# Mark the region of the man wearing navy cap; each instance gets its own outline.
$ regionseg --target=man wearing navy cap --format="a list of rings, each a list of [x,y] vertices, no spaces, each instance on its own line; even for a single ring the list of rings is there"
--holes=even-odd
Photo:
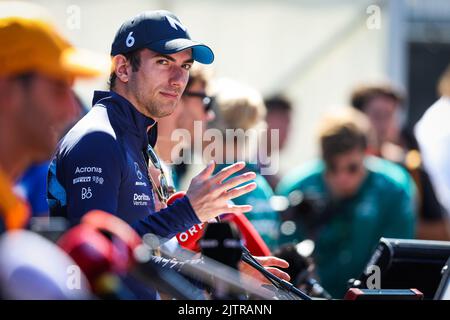
[[[194,61],[206,64],[212,63],[214,59],[213,51],[205,45],[191,40],[185,27],[175,15],[166,11],[146,11],[124,23],[118,31],[113,42],[111,52],[113,67],[110,79],[110,91],[94,93],[93,106],[89,113],[76,124],[60,142],[49,169],[48,198],[51,216],[65,216],[73,223],[77,223],[84,214],[93,209],[99,209],[116,215],[128,222],[142,235],[150,233],[166,239],[186,230],[194,225],[208,220],[224,212],[241,213],[252,210],[250,205],[230,206],[228,201],[254,189],[256,184],[250,183],[240,188],[234,188],[255,178],[254,173],[246,173],[222,183],[226,178],[244,168],[244,163],[236,163],[213,176],[214,163],[210,163],[200,174],[193,179],[185,197],[178,200],[172,205],[159,211],[154,210],[156,196],[165,201],[162,179],[158,182],[148,175],[148,160],[156,161],[152,155],[152,148],[156,141],[156,123],[159,118],[169,115],[173,112],[187,84],[190,69]]]
[[[93,209],[103,210],[121,218],[131,225],[141,235],[152,234],[165,239],[169,239],[199,223],[204,222],[225,212],[234,213],[245,213],[253,208],[249,205],[230,205],[230,200],[252,191],[255,187],[254,183],[245,183],[255,178],[255,174],[250,172],[225,180],[246,166],[243,162],[228,166],[213,176],[215,162],[211,163],[192,180],[185,196],[159,211],[155,210],[155,200],[168,200],[162,173],[158,180],[148,174],[150,168],[157,169],[159,161],[153,151],[157,132],[156,123],[158,119],[173,112],[187,84],[190,69],[194,61],[207,64],[212,63],[215,56],[210,48],[190,39],[185,27],[175,15],[166,11],[147,11],[124,23],[116,34],[111,51],[113,67],[110,77],[110,92],[98,91],[94,92],[93,107],[60,141],[49,168],[47,195],[51,215],[67,217],[72,224],[78,223],[83,215]],[[287,262],[271,257],[258,259],[271,272],[287,280],[287,274],[271,266],[287,267]],[[151,297],[153,293],[148,292],[131,278],[129,283],[140,297]],[[164,266],[171,265],[163,262]]]

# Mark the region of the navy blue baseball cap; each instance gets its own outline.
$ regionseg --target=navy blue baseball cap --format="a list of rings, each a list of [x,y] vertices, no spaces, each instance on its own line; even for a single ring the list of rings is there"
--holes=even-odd
[[[209,64],[213,62],[214,58],[213,51],[207,46],[201,43],[191,40],[186,28],[174,14],[168,11],[161,10],[155,11],[146,11],[124,22],[116,34],[111,49],[111,55],[113,56],[130,52],[138,49],[147,48],[153,51],[163,54],[173,54],[191,48],[194,60],[204,64]]]

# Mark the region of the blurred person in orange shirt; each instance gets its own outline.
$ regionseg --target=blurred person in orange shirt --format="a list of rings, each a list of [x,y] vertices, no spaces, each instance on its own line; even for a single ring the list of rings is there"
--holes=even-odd
[[[30,214],[28,204],[18,197],[11,187],[31,164],[49,158],[60,136],[76,115],[75,99],[71,88],[75,78],[96,76],[102,72],[97,63],[98,58],[86,52],[77,50],[55,30],[45,10],[38,6],[22,2],[2,2],[0,6],[0,232],[24,227],[27,223]]]

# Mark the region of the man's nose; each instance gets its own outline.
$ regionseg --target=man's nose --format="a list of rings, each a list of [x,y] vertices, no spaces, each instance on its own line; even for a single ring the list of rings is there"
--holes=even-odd
[[[188,77],[188,73],[182,68],[178,66],[176,66],[172,68],[172,69],[170,81],[170,85],[177,87],[184,88],[187,83]]]
[[[336,182],[337,180],[339,184],[345,183],[347,179],[348,175],[347,174],[344,170],[338,170],[335,174]]]

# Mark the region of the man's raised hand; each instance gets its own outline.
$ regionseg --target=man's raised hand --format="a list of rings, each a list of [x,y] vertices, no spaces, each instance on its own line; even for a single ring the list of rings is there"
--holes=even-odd
[[[233,205],[228,201],[252,191],[256,188],[256,183],[252,182],[242,186],[236,187],[257,178],[255,172],[248,172],[232,178],[224,182],[228,178],[245,167],[245,162],[238,162],[224,168],[216,174],[212,176],[215,166],[215,162],[211,161],[206,168],[193,178],[186,194],[189,199],[191,204],[199,219],[204,222],[221,214],[226,213],[244,213],[252,210],[252,205]]]

